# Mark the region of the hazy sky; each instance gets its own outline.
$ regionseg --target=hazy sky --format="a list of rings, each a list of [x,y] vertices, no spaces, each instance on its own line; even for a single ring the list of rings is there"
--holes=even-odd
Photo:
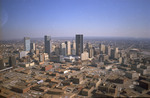
[[[85,36],[116,37],[146,37],[150,38],[150,0],[0,0],[0,30],[1,34],[0,36],[4,39],[8,39],[23,38],[24,36],[35,37],[44,37],[44,35],[50,35],[53,37],[72,37],[76,34],[81,33]]]

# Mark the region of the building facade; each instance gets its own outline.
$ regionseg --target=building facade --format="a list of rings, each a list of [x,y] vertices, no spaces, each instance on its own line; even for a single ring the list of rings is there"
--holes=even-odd
[[[83,53],[83,35],[76,35],[76,54],[77,56],[81,56],[81,53]]]
[[[51,37],[46,35],[44,38],[45,40],[45,53],[48,53],[50,56],[52,48]]]
[[[66,56],[66,44],[65,43],[61,43],[60,46],[60,54],[64,56]]]
[[[65,42],[66,46],[66,53],[67,55],[71,55],[71,42],[69,41],[67,41]]]
[[[30,51],[30,38],[28,37],[24,37],[24,51]]]

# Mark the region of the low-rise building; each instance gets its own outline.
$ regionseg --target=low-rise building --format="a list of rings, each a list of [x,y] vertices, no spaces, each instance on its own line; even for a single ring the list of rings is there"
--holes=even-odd
[[[149,90],[150,88],[150,82],[145,80],[140,80],[139,82],[139,86],[147,90]]]
[[[131,79],[138,79],[139,77],[139,73],[138,73],[134,71],[126,71],[125,74],[125,76]]]
[[[51,69],[52,69],[53,66],[51,65],[46,65],[42,67],[42,71],[47,71]]]

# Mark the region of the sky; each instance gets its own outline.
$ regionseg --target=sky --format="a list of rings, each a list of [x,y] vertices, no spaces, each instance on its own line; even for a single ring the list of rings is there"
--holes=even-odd
[[[21,39],[25,37],[37,38],[44,37],[44,35],[48,35],[54,37],[73,37],[77,34],[82,34],[89,37],[125,37],[146,38],[150,38],[150,0],[0,0],[0,35],[1,39]]]

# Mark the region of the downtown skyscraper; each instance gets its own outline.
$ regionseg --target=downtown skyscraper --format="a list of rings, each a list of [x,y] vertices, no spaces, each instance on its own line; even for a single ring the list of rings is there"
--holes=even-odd
[[[67,55],[71,55],[71,42],[69,41],[67,41],[65,42],[66,46],[66,53]]]
[[[81,56],[81,53],[83,53],[83,35],[81,33],[80,35],[76,35],[76,54],[77,56]]]
[[[64,56],[68,55],[66,53],[66,44],[65,43],[61,43],[60,46],[60,54]]]
[[[30,38],[28,37],[24,37],[24,51],[30,51]]]
[[[44,38],[45,42],[45,53],[48,53],[50,55],[52,50],[51,37],[46,35],[45,36]]]

